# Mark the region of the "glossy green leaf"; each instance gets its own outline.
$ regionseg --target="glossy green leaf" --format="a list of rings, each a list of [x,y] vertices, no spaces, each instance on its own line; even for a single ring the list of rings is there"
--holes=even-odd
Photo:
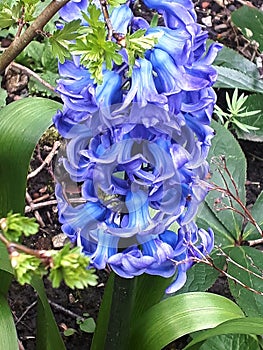
[[[225,46],[223,46],[223,48],[219,51],[215,60],[213,64],[216,66],[231,68],[239,71],[254,79],[255,79],[255,83],[260,79],[260,75],[257,67],[255,63],[252,62],[236,51]],[[210,45],[213,41],[212,40],[208,40],[208,41]]]
[[[136,283],[134,293],[134,304],[132,312],[132,322],[136,323],[138,318],[147,310],[154,305],[161,301],[165,295],[165,290],[172,282],[173,277],[171,278],[164,278],[160,276],[155,276],[144,274],[143,275],[136,277]],[[149,292],[145,291],[151,291]]]
[[[0,196],[0,216],[3,217],[10,211],[23,213],[27,172],[32,153],[40,137],[44,132],[52,123],[52,117],[61,106],[61,104],[51,100],[40,98],[28,98],[10,104],[0,111]],[[40,301],[38,304],[38,337],[37,341],[39,350],[65,349],[61,339],[42,285],[40,280],[33,285],[38,292]],[[5,254],[4,258],[1,262],[1,268],[10,273],[10,264]],[[54,346],[52,345],[54,340]]]
[[[218,187],[226,189],[226,183],[231,192],[233,192],[236,196],[236,191],[230,178],[224,170],[223,167],[223,162],[220,161],[219,157],[223,156],[225,159],[226,165],[229,172],[232,176],[235,182],[239,197],[244,204],[245,202],[245,190],[246,168],[246,160],[244,154],[235,138],[233,136],[227,129],[213,121],[212,125],[216,132],[216,136],[213,139],[208,158],[210,165],[210,169],[212,176],[210,181]],[[219,191],[217,190],[211,190],[206,198],[206,202],[215,215],[219,220],[228,230],[232,235],[232,237],[238,240],[241,230],[243,220],[241,215],[230,209],[224,210],[215,210],[215,203],[220,201],[219,206],[220,207],[224,206],[233,207],[237,210],[241,210],[240,205],[235,201],[230,199]],[[221,171],[223,173],[224,179],[220,173]]]
[[[14,322],[12,314],[5,296],[4,297],[1,293],[0,296],[0,339],[1,349],[8,350],[18,350],[18,341]]]
[[[233,319],[222,323],[216,327],[212,329],[202,332],[193,339],[183,350],[200,350],[200,345],[205,339],[212,338],[218,335],[227,334],[254,334],[259,335],[263,334],[263,318],[242,317],[244,318]],[[228,350],[227,346],[224,350],[226,349]],[[239,348],[235,348],[237,349],[239,350]]]
[[[231,350],[260,350],[260,348],[258,342],[256,338],[252,336],[243,334],[229,334],[227,335],[219,335],[212,338],[210,338],[198,349],[201,350],[226,350],[224,349]]]
[[[214,327],[227,320],[243,317],[243,313],[238,306],[228,299],[214,294],[197,292],[178,295],[166,299],[155,305],[146,311],[137,321],[132,330],[131,336],[129,344],[129,349],[152,350],[159,350],[174,340],[184,335],[201,330]]]
[[[243,35],[250,41],[256,41],[259,45],[259,50],[263,52],[263,12],[258,9],[246,6],[242,6],[241,8],[237,10],[232,13],[231,18],[234,24],[241,30]]]
[[[263,203],[263,190],[258,197],[252,208],[251,210],[250,208],[250,213],[261,229],[262,231],[263,229],[263,217],[262,213]],[[261,236],[259,232],[256,227],[252,224],[248,223],[245,228],[243,235],[243,239],[244,239],[248,240],[261,238]]]
[[[231,262],[228,262],[228,273],[236,278],[245,285],[245,287],[229,279],[229,284],[231,293],[240,307],[241,307],[248,317],[249,316],[254,317],[263,316],[263,284],[262,270],[263,252],[251,247],[243,246],[233,248],[230,252],[230,256],[232,260],[241,265],[241,267]],[[255,292],[249,291],[246,287],[254,289],[262,294],[256,294]]]
[[[256,142],[263,142],[263,94],[254,94],[249,96],[248,96],[247,100],[244,105],[246,107],[246,111],[250,111],[261,110],[261,112],[255,115],[251,116],[247,116],[243,118],[236,118],[241,122],[242,122],[259,129],[257,130],[252,130],[248,133],[241,130],[237,129],[237,136],[240,138]]]
[[[237,88],[242,90],[247,91],[262,93],[263,91],[263,84],[262,80],[256,79],[249,76],[247,74],[236,69],[233,69],[221,66],[215,66],[213,67],[217,70],[218,76],[217,81],[214,86],[214,87],[223,88]]]
[[[64,350],[66,349],[62,339],[55,320],[47,298],[44,285],[42,279],[37,277],[33,277],[31,284],[33,288],[37,291],[38,295],[37,314],[37,339],[36,350]]]
[[[0,110],[0,216],[3,217],[10,211],[24,213],[24,203],[27,172],[31,156],[36,144],[43,133],[52,123],[52,117],[61,106],[58,102],[42,98],[27,98],[12,103]]]

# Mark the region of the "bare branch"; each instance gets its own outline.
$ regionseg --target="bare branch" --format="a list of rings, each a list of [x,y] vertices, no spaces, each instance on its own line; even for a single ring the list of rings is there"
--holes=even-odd
[[[29,179],[35,176],[47,165],[49,165],[52,159],[56,153],[56,152],[60,145],[60,143],[59,141],[55,141],[53,147],[51,151],[40,166],[36,169],[30,173],[28,174],[27,179]]]
[[[16,37],[10,46],[5,50],[0,58],[0,73],[2,73],[7,67],[22,51],[33,39],[37,34],[38,32],[43,30],[43,28],[56,13],[70,0],[53,0],[43,11],[30,26],[20,37]]]
[[[10,64],[10,68],[14,68],[19,70],[21,71],[30,77],[32,77],[35,79],[48,89],[50,90],[58,96],[61,96],[55,92],[55,87],[54,87],[46,81],[39,76],[38,74],[27,67],[24,66],[15,62],[13,62]]]

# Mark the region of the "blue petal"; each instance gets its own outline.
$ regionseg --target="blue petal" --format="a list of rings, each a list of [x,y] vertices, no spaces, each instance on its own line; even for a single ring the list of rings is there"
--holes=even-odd
[[[81,10],[82,11],[86,11],[88,6],[88,0],[72,0],[69,2],[60,9],[59,13],[61,18],[62,18],[67,22],[81,18],[82,18]]]
[[[137,62],[137,66],[134,66],[132,73],[131,86],[127,95],[126,96],[123,104],[121,110],[125,108],[132,102],[137,103],[141,107],[145,107],[149,103],[153,103],[157,105],[157,106],[161,106],[167,103],[167,98],[157,92],[154,82],[152,72],[152,65],[148,60],[144,59],[138,59]]]
[[[133,17],[133,14],[129,7],[125,4],[114,8],[111,15],[110,16],[111,21],[114,31],[118,33],[127,34],[127,28]]]
[[[114,104],[121,102],[122,98],[122,92],[121,88],[122,82],[121,76],[114,71],[104,71],[103,74],[103,80],[102,84],[98,85],[96,89],[96,99],[99,106],[104,107],[108,107]]]
[[[145,5],[149,7],[157,10],[163,13],[164,18],[166,26],[173,29],[185,26],[194,23],[195,19],[196,19],[196,15],[194,11],[193,4],[191,0],[180,0],[176,1],[172,0],[161,1],[157,0],[144,0]]]
[[[117,253],[117,247],[119,239],[118,237],[115,237],[107,233],[102,229],[99,228],[97,231],[97,237],[98,241],[97,245],[96,250],[91,256],[90,254],[90,262],[95,268],[99,269],[103,269],[105,268],[108,261],[109,257]]]
[[[186,282],[187,278],[186,271],[183,265],[183,264],[179,265],[178,266],[177,271],[177,275],[175,280],[166,290],[166,294],[170,294],[174,293],[183,287]]]
[[[162,33],[163,35],[159,38],[157,43],[154,47],[157,49],[160,49],[168,53],[175,61],[178,65],[182,65],[187,63],[189,56],[191,52],[191,35],[185,30],[174,30],[164,27],[154,27],[147,30],[146,34],[155,34]]]

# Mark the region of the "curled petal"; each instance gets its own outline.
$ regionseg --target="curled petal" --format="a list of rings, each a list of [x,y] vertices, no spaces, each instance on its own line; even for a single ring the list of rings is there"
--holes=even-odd
[[[174,293],[183,287],[186,282],[187,278],[186,270],[183,264],[182,264],[178,266],[177,270],[177,274],[176,278],[173,282],[166,290],[166,294],[170,294]]]
[[[130,8],[125,4],[114,8],[112,12],[110,17],[113,28],[115,32],[125,34],[127,33],[127,28],[133,17],[133,14]]]

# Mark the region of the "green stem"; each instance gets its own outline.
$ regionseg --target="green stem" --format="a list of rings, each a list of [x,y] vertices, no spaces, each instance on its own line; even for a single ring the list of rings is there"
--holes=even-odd
[[[111,350],[126,350],[128,347],[131,328],[132,311],[134,306],[135,292],[136,279],[124,279],[118,276],[115,276],[114,283],[110,316],[108,327],[108,331],[107,335],[104,349]]]
[[[53,0],[43,11],[30,26],[20,37],[16,37],[12,43],[4,52],[0,58],[0,75],[4,71],[7,66],[20,54],[23,50],[33,39],[37,34],[43,30],[43,28],[49,21],[69,0]]]
[[[121,278],[112,272],[107,283],[100,309],[95,332],[92,343],[91,350],[128,350],[129,340],[131,330],[132,314],[134,310],[134,305],[136,293],[137,278],[131,279],[125,279]]]

